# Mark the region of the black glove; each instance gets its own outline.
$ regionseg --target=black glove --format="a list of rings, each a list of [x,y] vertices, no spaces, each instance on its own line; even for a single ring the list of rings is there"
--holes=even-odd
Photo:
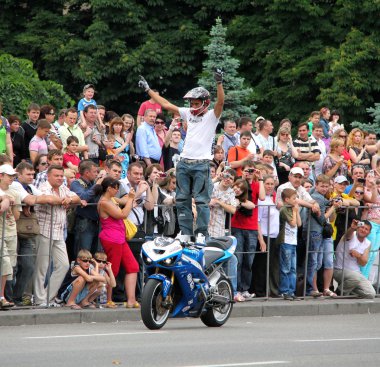
[[[214,78],[217,84],[219,84],[223,83],[223,77],[224,73],[220,68],[216,68],[214,74]]]
[[[146,91],[146,92],[150,90],[149,84],[147,82],[144,77],[140,75],[140,79],[138,83],[138,86]]]

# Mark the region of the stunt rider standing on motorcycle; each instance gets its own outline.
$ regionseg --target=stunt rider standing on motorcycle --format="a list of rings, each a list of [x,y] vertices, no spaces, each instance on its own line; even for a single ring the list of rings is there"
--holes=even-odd
[[[192,202],[192,198],[194,198],[197,210],[197,217],[195,235],[199,233],[208,238],[208,224],[210,217],[210,211],[209,207],[211,186],[212,184],[210,174],[210,162],[212,159],[212,147],[215,135],[215,131],[222,113],[225,96],[223,86],[223,73],[220,69],[216,69],[214,76],[217,86],[217,99],[214,108],[209,110],[210,100],[210,94],[204,87],[198,87],[189,91],[183,98],[189,100],[190,108],[180,108],[171,103],[157,93],[151,90],[146,80],[140,75],[139,87],[143,88],[151,97],[165,109],[180,115],[183,120],[187,121],[187,132],[183,150],[176,168],[177,187],[176,188],[176,203],[179,225],[181,232],[183,241],[189,241],[193,231]]]

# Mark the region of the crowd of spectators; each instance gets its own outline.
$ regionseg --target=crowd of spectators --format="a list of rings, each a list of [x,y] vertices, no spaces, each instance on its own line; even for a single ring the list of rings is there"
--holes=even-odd
[[[160,234],[173,237],[179,235],[176,195],[177,164],[186,143],[187,123],[182,114],[165,115],[154,97],[141,104],[136,121],[129,113],[117,114],[96,103],[94,85],[87,84],[77,107],[56,111],[55,106],[30,103],[26,120],[17,115],[1,116],[0,141],[0,212],[1,256],[1,307],[34,305],[41,306],[62,304],[73,309],[92,308],[103,294],[106,298],[105,307],[115,308],[115,300],[124,300],[126,307],[137,308],[141,287],[138,251],[144,238]],[[311,112],[309,119],[294,126],[289,119],[281,120],[276,133],[272,121],[260,116],[254,120],[247,116],[223,121],[222,131],[215,136],[211,160],[207,163],[211,181],[209,206],[208,236],[218,237],[230,233],[237,238],[237,251],[226,270],[233,284],[236,301],[241,302],[256,297],[281,297],[294,302],[302,292],[302,282],[306,282],[306,295],[314,297],[335,297],[340,293],[369,298],[374,297],[378,271],[380,236],[380,146],[375,133],[354,128],[350,131],[341,124],[339,112],[324,108]],[[137,226],[138,232],[133,240],[126,242],[124,221],[126,217]],[[186,224],[195,229],[199,208],[193,198],[192,209],[187,213]]]

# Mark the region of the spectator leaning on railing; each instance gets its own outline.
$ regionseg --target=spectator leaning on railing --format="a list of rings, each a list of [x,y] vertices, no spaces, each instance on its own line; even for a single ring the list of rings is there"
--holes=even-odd
[[[42,306],[46,306],[46,302],[54,299],[69,267],[69,263],[64,236],[64,229],[66,222],[66,210],[72,204],[81,204],[80,198],[73,192],[63,185],[64,170],[62,166],[56,165],[50,165],[47,171],[47,181],[43,183],[40,187],[41,192],[46,195],[53,195],[61,198],[61,204],[53,207],[45,205],[39,206],[36,209],[40,227],[40,234],[37,238],[37,251],[36,266],[34,276],[34,286],[35,304]],[[52,240],[52,252],[53,270],[49,262],[49,257],[50,237]],[[45,281],[50,278],[49,300],[47,300],[47,289]]]

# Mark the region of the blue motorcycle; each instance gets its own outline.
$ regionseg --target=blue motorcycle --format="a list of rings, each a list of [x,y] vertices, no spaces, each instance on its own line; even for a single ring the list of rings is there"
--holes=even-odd
[[[235,251],[237,240],[231,236],[226,237],[212,238],[202,245],[182,243],[177,239],[161,237],[156,238],[143,244],[141,253],[147,281],[143,289],[141,305],[141,316],[146,327],[153,330],[162,328],[170,317],[200,317],[204,324],[211,327],[218,327],[224,325],[232,312],[233,304],[233,292],[231,283],[222,269],[222,265],[228,261]]]

